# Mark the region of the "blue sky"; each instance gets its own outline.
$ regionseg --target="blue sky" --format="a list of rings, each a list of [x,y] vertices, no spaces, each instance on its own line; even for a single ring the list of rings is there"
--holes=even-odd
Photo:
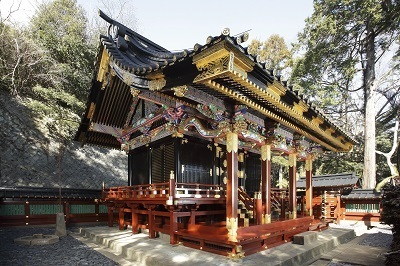
[[[284,37],[288,44],[296,41],[297,33],[301,31],[305,24],[304,20],[313,13],[312,0],[205,0],[201,1],[183,0],[140,0],[111,0],[115,2],[129,2],[128,6],[133,7],[132,14],[137,20],[136,27],[137,31],[149,39],[170,50],[178,50],[192,48],[196,43],[204,44],[208,36],[216,36],[220,34],[223,28],[228,27],[232,35],[250,30],[250,39],[266,40],[271,34],[278,34]],[[14,20],[25,21],[33,14],[34,7],[42,0],[0,0],[2,14],[6,14],[11,3],[17,4],[21,1],[20,11],[12,15]],[[98,8],[104,9],[101,0],[77,0],[78,4],[82,5],[90,17],[96,15]]]
[[[137,31],[141,34],[164,47],[170,50],[179,50],[193,47],[195,43],[204,44],[208,36],[216,36],[220,34],[223,28],[228,27],[233,35],[250,30],[250,39],[266,40],[271,34],[278,34],[284,37],[287,43],[295,42],[298,32],[302,30],[305,24],[304,20],[313,13],[312,0],[256,0],[252,1],[238,0],[206,0],[200,1],[180,0],[158,1],[132,1],[131,4],[134,8],[133,13],[137,20]],[[77,0],[89,13],[102,6],[95,0]]]

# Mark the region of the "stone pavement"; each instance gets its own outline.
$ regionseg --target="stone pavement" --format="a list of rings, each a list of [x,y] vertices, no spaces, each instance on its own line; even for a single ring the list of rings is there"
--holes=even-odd
[[[383,247],[376,247],[365,245],[360,244],[365,238],[369,236],[368,234],[364,234],[347,243],[340,245],[333,250],[324,254],[320,256],[318,260],[308,265],[317,266],[324,266],[329,264],[330,262],[335,263],[342,265],[360,265],[371,266],[384,265],[385,258],[384,254],[389,250]]]
[[[102,254],[113,260],[121,265],[161,265],[165,266],[172,265],[224,265],[228,266],[247,265],[288,265],[309,265],[309,262],[314,263],[315,259],[332,250],[340,244],[346,243],[355,237],[354,231],[348,229],[332,228],[317,233],[317,239],[306,245],[300,245],[291,243],[287,243],[270,249],[235,260],[222,256],[178,245],[172,246],[169,243],[169,237],[161,237],[157,239],[149,239],[147,234],[142,234],[132,235],[130,230],[120,231],[116,228],[111,228],[104,226],[99,227],[94,227],[82,228],[79,234],[74,234],[73,236]]]

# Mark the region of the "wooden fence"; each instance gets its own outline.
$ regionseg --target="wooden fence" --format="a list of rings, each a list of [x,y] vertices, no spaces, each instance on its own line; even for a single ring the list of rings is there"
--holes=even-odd
[[[65,220],[67,225],[78,223],[99,223],[108,221],[108,211],[107,207],[101,200],[101,190],[64,189],[62,191],[60,203],[58,189],[40,188],[0,188],[0,226],[46,225],[56,223],[56,214],[60,212],[64,212]]]

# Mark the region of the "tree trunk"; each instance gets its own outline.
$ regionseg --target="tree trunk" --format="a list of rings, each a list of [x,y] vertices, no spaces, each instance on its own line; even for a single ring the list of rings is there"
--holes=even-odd
[[[366,57],[365,68],[363,72],[364,76],[365,117],[364,134],[365,139],[364,156],[364,171],[362,188],[374,188],[376,184],[376,158],[375,149],[376,145],[375,132],[375,96],[376,94],[374,85],[375,77],[375,32],[368,22],[367,23],[366,50]]]

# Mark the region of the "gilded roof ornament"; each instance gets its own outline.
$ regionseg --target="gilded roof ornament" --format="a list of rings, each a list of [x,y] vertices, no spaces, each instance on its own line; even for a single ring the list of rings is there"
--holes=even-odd
[[[133,98],[135,98],[139,95],[140,91],[140,90],[133,87],[130,87],[130,93],[132,94]]]
[[[158,91],[162,89],[166,84],[166,80],[164,78],[160,78],[160,79],[151,80],[148,82],[148,86],[151,91]]]
[[[174,95],[178,97],[184,97],[188,90],[188,87],[185,85],[181,86],[178,86],[171,89],[174,91]]]
[[[228,36],[230,33],[230,29],[228,28],[224,28],[221,33],[223,35]]]

